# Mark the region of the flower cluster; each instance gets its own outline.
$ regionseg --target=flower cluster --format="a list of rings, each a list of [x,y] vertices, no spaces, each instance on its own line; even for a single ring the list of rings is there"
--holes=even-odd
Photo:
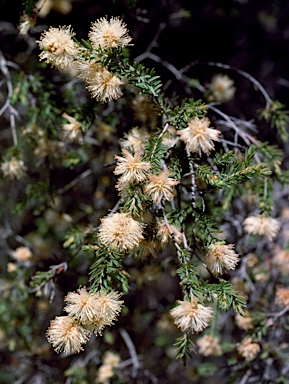
[[[100,334],[105,326],[112,325],[114,321],[121,311],[123,301],[119,300],[121,295],[114,291],[108,293],[103,290],[96,292],[87,292],[86,288],[81,288],[76,292],[70,292],[65,298],[66,305],[64,309],[69,315],[65,316],[56,317],[51,323],[47,333],[47,338],[57,352],[74,353],[82,350],[82,345],[86,343],[91,333]]]
[[[231,245],[225,245],[218,243],[212,243],[209,247],[209,249],[205,257],[206,266],[211,273],[217,276],[221,275],[227,271],[235,269],[236,266],[239,260],[238,256],[233,249],[234,245],[230,244]]]
[[[245,219],[243,224],[244,228],[247,233],[252,234],[265,235],[271,241],[277,234],[280,228],[280,224],[278,220],[262,215],[259,215],[255,216],[250,216]]]

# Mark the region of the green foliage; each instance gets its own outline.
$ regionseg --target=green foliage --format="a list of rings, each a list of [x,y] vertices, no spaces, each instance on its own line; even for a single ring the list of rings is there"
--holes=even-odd
[[[50,286],[54,287],[54,278],[67,270],[67,264],[65,263],[60,263],[62,264],[50,266],[48,271],[37,271],[34,276],[31,277],[31,280],[30,285],[32,288],[32,292],[34,292],[36,296],[40,297],[47,294],[50,290]]]
[[[174,126],[179,129],[187,128],[189,122],[196,117],[201,118],[205,117],[208,107],[205,103],[201,100],[194,101],[193,99],[188,99],[182,101],[181,105],[177,106],[172,110],[168,110],[169,116],[168,121]]]
[[[150,137],[149,141],[146,147],[145,146],[146,154],[144,160],[145,161],[149,161],[151,165],[151,168],[153,172],[159,172],[161,168],[162,164],[162,161],[167,151],[167,147],[163,144],[162,140],[159,136],[155,135]]]
[[[264,118],[266,122],[269,122],[272,128],[276,128],[283,142],[286,143],[288,140],[288,134],[289,116],[289,112],[286,110],[284,110],[284,105],[277,100],[273,102],[268,106],[262,110],[261,109],[260,118]]]
[[[176,356],[177,358],[181,358],[183,360],[183,364],[186,365],[187,357],[191,357],[193,353],[195,353],[194,345],[193,343],[188,336],[187,332],[186,334],[185,332],[181,337],[177,339],[175,345],[174,343],[174,348],[175,346],[177,354]]]
[[[123,268],[123,254],[117,252],[106,248],[103,246],[98,248],[95,254],[97,259],[91,267],[90,275],[91,291],[99,291],[100,289],[111,290],[118,288],[120,288],[124,293],[128,293],[129,289],[128,278],[129,280],[129,275],[127,271]]]

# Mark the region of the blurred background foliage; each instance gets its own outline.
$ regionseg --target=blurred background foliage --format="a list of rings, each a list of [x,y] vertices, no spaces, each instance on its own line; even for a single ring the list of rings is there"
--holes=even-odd
[[[195,62],[186,75],[201,85],[210,82],[213,75],[222,71],[205,63],[221,62],[248,72],[262,83],[272,98],[277,99],[288,108],[289,82],[288,74],[289,62],[289,1],[228,0],[186,1],[155,0],[101,1],[92,0],[50,1],[51,7],[43,17],[38,17],[35,25],[27,36],[19,35],[17,25],[25,7],[20,0],[1,0],[0,22],[1,71],[8,68],[13,86],[12,103],[18,132],[19,147],[14,147],[7,115],[0,116],[0,144],[2,160],[25,157],[28,177],[20,180],[0,179],[0,219],[1,274],[0,331],[0,383],[72,383],[77,384],[96,383],[105,352],[109,350],[119,354],[121,360],[119,371],[108,383],[243,383],[286,383],[289,372],[287,316],[273,318],[275,325],[268,330],[268,318],[257,313],[264,306],[268,312],[277,312],[273,293],[278,284],[288,284],[288,273],[273,266],[270,260],[276,249],[286,248],[288,244],[288,187],[277,191],[278,201],[276,213],[283,221],[283,233],[276,246],[263,240],[246,238],[240,246],[246,253],[241,267],[232,276],[239,291],[249,300],[249,310],[256,313],[255,334],[259,332],[264,341],[260,357],[249,364],[239,358],[235,344],[243,338],[244,330],[236,327],[233,313],[227,312],[220,320],[222,331],[222,355],[208,358],[197,353],[185,366],[176,359],[172,345],[180,334],[168,315],[172,303],[181,296],[178,282],[170,267],[174,253],[173,248],[165,250],[158,261],[126,261],[132,283],[130,292],[125,297],[125,307],[117,324],[105,331],[103,337],[91,338],[83,353],[76,356],[56,355],[44,336],[50,321],[62,311],[64,295],[88,283],[88,271],[94,255],[81,251],[81,245],[89,240],[86,235],[117,202],[118,198],[114,186],[116,180],[109,165],[120,151],[118,141],[133,126],[155,126],[158,116],[148,105],[144,119],[133,104],[131,93],[114,104],[99,104],[90,99],[82,83],[39,62],[37,41],[41,32],[50,26],[71,25],[78,39],[86,38],[91,22],[103,16],[120,16],[127,24],[134,43],[128,54],[134,59],[146,51],[157,32],[161,32],[152,52],[162,59],[160,63],[147,59],[143,62],[160,74],[167,95],[172,98],[187,96],[182,83],[177,80],[163,63],[169,63],[178,69]],[[231,69],[226,73],[234,80],[237,91],[235,99],[221,107],[225,113],[247,120],[254,119],[258,127],[257,138],[278,146],[284,153],[283,168],[288,169],[288,147],[265,122],[257,120],[264,100],[251,84]],[[61,114],[76,111],[83,124],[86,139],[83,146],[62,142],[58,127],[65,122]],[[239,236],[238,218],[243,209],[251,203],[237,200],[232,208],[236,218],[227,230],[230,241],[235,243]],[[189,97],[203,98],[198,88],[191,87]],[[0,107],[6,98],[2,77],[0,85]],[[133,360],[132,344],[136,350],[141,367]],[[74,248],[68,249],[72,237],[76,244]]]

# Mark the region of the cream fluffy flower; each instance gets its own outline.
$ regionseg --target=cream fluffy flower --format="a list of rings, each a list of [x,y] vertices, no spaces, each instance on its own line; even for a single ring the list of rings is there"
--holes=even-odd
[[[163,170],[158,176],[151,174],[148,175],[150,182],[145,188],[145,193],[152,198],[154,203],[160,203],[162,199],[169,201],[173,199],[174,195],[173,194],[173,189],[175,185],[179,184],[179,181],[175,179],[169,177],[169,171]]]
[[[220,356],[222,353],[220,342],[219,338],[216,337],[212,335],[205,335],[201,337],[196,342],[199,347],[199,352],[204,356]]]
[[[186,332],[197,333],[202,331],[208,326],[211,319],[213,310],[209,307],[206,307],[198,303],[198,298],[193,298],[190,302],[186,301],[178,301],[179,305],[170,311],[171,314],[174,319],[175,324],[182,330],[180,331]]]
[[[125,213],[116,213],[109,215],[101,220],[102,222],[100,226],[99,233],[99,239],[101,243],[113,249],[120,251],[124,251],[132,249],[138,246],[140,242],[144,238],[142,232],[143,225],[137,221],[132,218],[129,214]]]
[[[105,18],[102,18],[93,23],[92,22],[91,30],[89,33],[89,38],[94,48],[97,49],[100,47],[103,49],[117,48],[118,46],[123,47],[127,46],[132,39],[128,34],[128,31],[126,27],[126,24],[117,17],[112,17],[109,21]]]
[[[92,73],[86,80],[87,84],[87,88],[93,97],[98,101],[102,102],[106,102],[120,98],[122,94],[120,87],[123,83],[119,78],[115,76],[111,73],[105,68],[101,68],[92,75]]]
[[[246,337],[246,338],[242,340],[242,342],[238,344],[237,349],[238,353],[242,356],[248,361],[251,361],[255,359],[257,355],[260,351],[260,347],[259,344],[255,343],[252,342],[252,338],[250,337]]]
[[[184,129],[176,132],[180,136],[180,140],[184,141],[186,145],[187,150],[192,153],[198,153],[201,157],[201,151],[208,155],[214,148],[213,141],[219,141],[219,136],[221,132],[215,129],[209,128],[210,122],[208,118],[204,118],[200,119],[196,117],[188,123],[188,127]]]
[[[68,140],[69,142],[73,142],[81,143],[83,142],[81,125],[74,117],[70,116],[66,113],[63,113],[61,116],[70,122],[62,125],[63,135],[62,135],[64,140]]]
[[[47,338],[57,353],[63,351],[68,354],[69,353],[74,353],[79,352],[83,350],[82,345],[86,343],[90,336],[90,332],[82,327],[69,316],[60,316],[51,321],[50,326],[47,331]]]
[[[246,310],[245,312],[245,316],[242,316],[238,313],[236,314],[235,319],[236,324],[238,327],[239,328],[246,331],[251,329],[254,327],[252,321],[252,319],[250,315],[249,311]]]
[[[245,232],[252,234],[265,235],[271,241],[277,234],[280,228],[280,224],[279,221],[270,217],[267,217],[263,215],[258,215],[256,216],[250,216],[245,219],[243,223]]]
[[[227,245],[223,245],[219,243],[212,243],[209,247],[209,249],[205,257],[205,262],[208,269],[211,273],[217,276],[221,275],[227,271],[235,269],[236,266],[239,260],[238,256],[233,249],[234,245],[233,244]]]
[[[12,257],[18,261],[23,262],[28,260],[32,258],[33,255],[32,254],[31,250],[27,247],[19,247],[12,253]]]
[[[289,274],[289,251],[287,250],[285,250],[277,249],[275,254],[273,258],[273,264],[277,266],[283,275],[284,274]]]
[[[14,157],[9,160],[5,161],[1,164],[1,170],[3,173],[4,177],[6,177],[12,180],[13,179],[20,179],[24,177],[25,175],[26,167],[24,164],[23,160],[20,160]]]
[[[234,81],[231,79],[226,75],[220,74],[218,74],[213,77],[212,81],[209,85],[208,88],[214,100],[218,101],[219,102],[226,102],[230,100],[234,97],[235,92]]]
[[[118,183],[119,187],[118,189],[122,189],[123,185],[130,183],[134,181],[140,182],[145,180],[147,177],[147,172],[151,167],[150,163],[141,161],[140,157],[141,157],[140,153],[136,153],[135,155],[130,154],[126,149],[122,149],[124,157],[118,156],[114,156],[117,160],[117,164],[114,171],[114,175],[123,175],[119,179]]]
[[[64,309],[69,315],[71,317],[75,319],[83,325],[92,323],[98,314],[98,297],[96,293],[87,292],[85,287],[80,289],[76,292],[69,292],[64,300],[67,304]]]
[[[38,42],[39,46],[42,51],[39,56],[40,60],[44,60],[59,69],[65,69],[69,67],[78,53],[78,48],[76,44],[72,38],[75,34],[71,30],[71,26],[62,26],[64,27],[56,28],[50,27],[49,30],[43,32]]]

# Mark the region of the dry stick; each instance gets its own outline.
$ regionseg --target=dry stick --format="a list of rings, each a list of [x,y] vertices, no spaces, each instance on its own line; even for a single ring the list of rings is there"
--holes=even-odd
[[[133,368],[132,375],[133,379],[135,377],[138,370],[140,369],[141,365],[139,361],[137,353],[134,345],[129,335],[125,329],[121,328],[120,331],[120,333],[129,351],[131,357]]]
[[[17,137],[15,121],[15,114],[17,114],[16,110],[10,104],[13,93],[13,89],[11,77],[10,73],[7,67],[7,63],[6,60],[3,55],[1,51],[0,54],[0,68],[3,74],[6,78],[6,82],[8,93],[7,98],[4,104],[0,110],[0,116],[7,110],[5,109],[9,109],[10,115],[10,123],[12,134],[13,142],[14,146],[18,146],[18,141]]]

